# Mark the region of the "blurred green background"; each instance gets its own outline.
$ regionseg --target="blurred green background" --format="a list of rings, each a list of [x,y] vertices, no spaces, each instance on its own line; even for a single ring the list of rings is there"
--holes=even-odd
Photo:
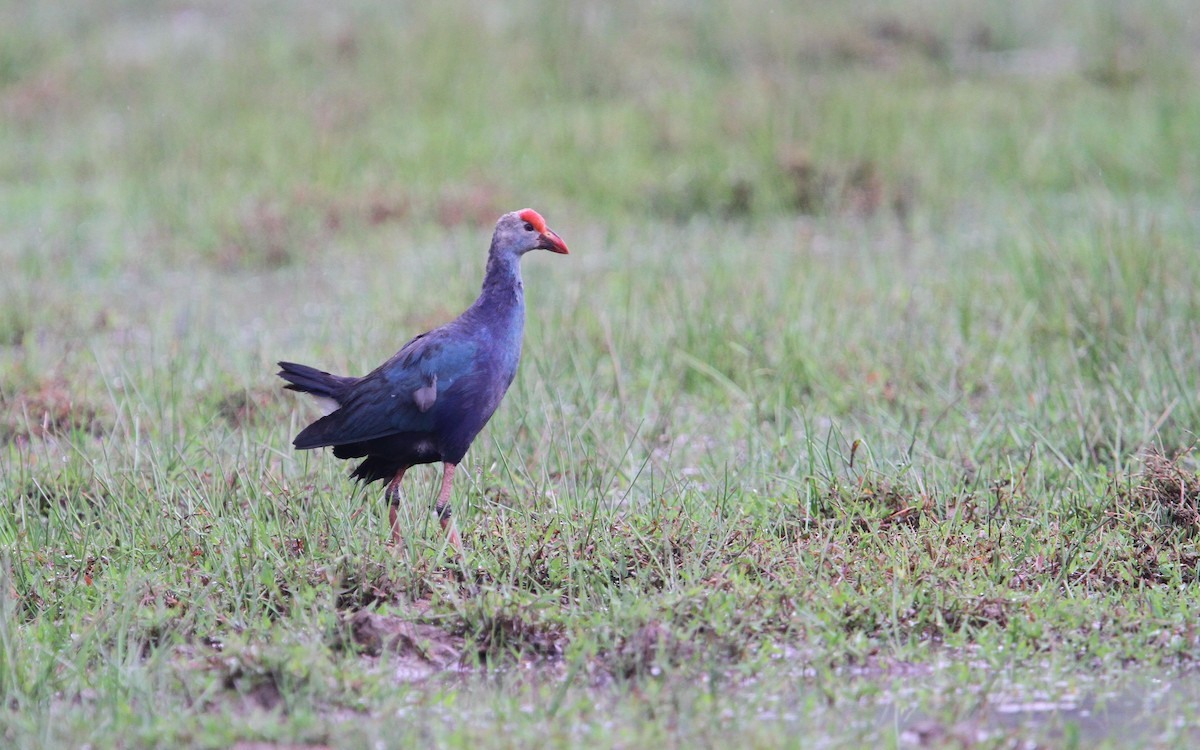
[[[610,222],[640,219],[734,218],[848,213],[938,225],[1007,205],[1014,190],[1038,206],[1113,194],[1194,205],[1197,186],[1196,9],[1190,2],[916,2],[516,3],[498,7],[468,3],[61,3],[5,3],[0,53],[4,132],[0,147],[6,263],[23,254],[102,269],[122,264],[168,263],[281,264],[327,245],[332,236],[390,222],[488,224],[500,209],[534,203],[546,213]]]

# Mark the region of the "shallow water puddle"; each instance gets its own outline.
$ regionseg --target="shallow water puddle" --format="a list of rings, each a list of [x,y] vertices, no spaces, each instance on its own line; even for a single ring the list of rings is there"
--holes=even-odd
[[[987,683],[958,684],[935,672],[920,680],[920,684],[894,686],[891,692],[884,690],[880,697],[886,703],[880,724],[893,727],[901,745],[921,747],[957,743],[965,746],[1005,738],[1019,738],[1077,747],[1107,742],[1122,746],[1194,746],[1200,742],[1197,707],[1200,703],[1200,672],[1135,668],[1116,675],[1100,675],[1078,672],[1048,680],[1045,672],[1018,670]],[[987,675],[971,669],[971,674]]]
[[[677,667],[629,680],[613,676],[600,662],[569,665],[562,660],[514,663],[502,669],[443,671],[427,680],[409,683],[409,704],[402,714],[430,719],[452,705],[444,721],[545,722],[569,719],[572,735],[582,743],[615,726],[651,721],[685,729],[684,736],[731,739],[748,737],[761,746],[787,746],[802,737],[802,747],[876,746],[881,747],[1200,747],[1196,707],[1200,705],[1200,671],[1129,668],[1118,673],[1071,671],[1049,666],[996,669],[980,663],[949,659],[819,672],[793,652],[794,659],[781,659],[754,671],[698,671]]]

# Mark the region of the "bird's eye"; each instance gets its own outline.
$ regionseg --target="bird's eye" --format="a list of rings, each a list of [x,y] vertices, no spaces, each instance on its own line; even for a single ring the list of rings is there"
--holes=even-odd
[[[528,222],[527,221],[524,225],[525,232],[526,231],[530,231],[530,232],[534,231],[534,228],[532,224]]]

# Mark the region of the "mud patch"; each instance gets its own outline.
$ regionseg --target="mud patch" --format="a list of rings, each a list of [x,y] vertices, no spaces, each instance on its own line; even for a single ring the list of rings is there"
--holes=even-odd
[[[49,378],[20,391],[0,390],[0,443],[73,434],[84,434],[98,438],[108,430],[108,421],[97,407],[87,402],[71,391],[62,378]]]
[[[454,635],[437,626],[409,621],[398,616],[377,614],[363,609],[349,617],[345,622],[350,641],[367,656],[378,657],[387,654],[387,667],[394,671],[397,680],[403,682],[420,681],[442,671],[456,670],[462,667],[466,641],[463,637]]]

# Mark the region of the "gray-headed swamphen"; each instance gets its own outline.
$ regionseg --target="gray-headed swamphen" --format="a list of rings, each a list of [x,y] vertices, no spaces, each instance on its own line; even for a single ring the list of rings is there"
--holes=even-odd
[[[401,544],[397,514],[400,481],[411,466],[441,461],[444,465],[442,483],[435,509],[444,532],[461,555],[461,542],[452,520],[449,502],[455,468],[498,406],[515,375],[521,353],[525,308],[519,262],[524,253],[541,248],[566,255],[567,246],[535,210],[527,209],[504,214],[497,223],[491,242],[481,294],[456,320],[412,339],[385,363],[363,377],[338,376],[304,365],[281,361],[279,376],[288,381],[285,388],[313,395],[334,409],[302,430],[293,441],[297,450],[331,446],[337,459],[363,459],[351,476],[367,484],[388,479],[385,496],[389,504],[392,543]]]

